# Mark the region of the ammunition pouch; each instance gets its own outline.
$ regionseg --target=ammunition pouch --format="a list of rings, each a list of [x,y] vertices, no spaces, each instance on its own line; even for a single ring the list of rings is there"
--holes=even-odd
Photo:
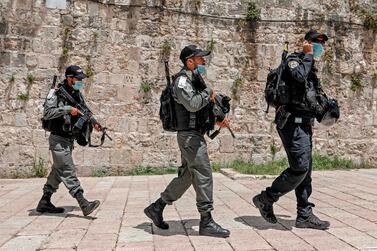
[[[90,141],[90,137],[93,130],[93,128],[90,118],[87,114],[84,114],[84,115],[80,117],[74,125],[72,131],[72,133],[78,144],[82,146],[87,146]]]

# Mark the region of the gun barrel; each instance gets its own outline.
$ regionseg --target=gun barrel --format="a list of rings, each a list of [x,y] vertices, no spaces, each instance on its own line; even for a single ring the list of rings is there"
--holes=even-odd
[[[165,63],[165,73],[168,86],[170,86],[171,82],[170,76],[169,67],[168,61],[163,62]]]
[[[235,137],[235,135],[230,127],[227,127],[227,128],[231,134],[234,139]]]

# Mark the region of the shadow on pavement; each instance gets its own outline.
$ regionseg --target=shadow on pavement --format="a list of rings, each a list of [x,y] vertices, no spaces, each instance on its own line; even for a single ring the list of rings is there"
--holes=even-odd
[[[290,231],[295,224],[295,220],[287,219],[283,219],[291,216],[283,215],[276,215],[277,219],[278,219],[278,223],[274,224],[268,223],[268,222],[264,220],[262,216],[242,216],[234,218],[235,221],[239,222],[252,227],[259,230],[273,229],[285,231]]]
[[[71,217],[82,218],[86,219],[91,220],[97,219],[97,217],[87,216],[79,215],[70,213],[68,212],[76,211],[80,211],[81,214],[81,210],[79,207],[75,206],[60,206],[65,210],[63,213],[59,214],[41,213],[37,212],[36,209],[29,209],[28,212],[29,212],[28,216],[49,216],[64,217],[69,218]]]
[[[159,228],[154,225],[153,224],[154,223],[146,222],[142,223],[134,227],[134,228],[141,229],[150,234],[152,234],[164,236],[183,235],[187,236],[188,235],[192,236],[197,235],[199,235],[199,232],[192,227],[197,226],[197,230],[199,227],[199,219],[186,219],[184,220],[178,220],[166,221],[167,224],[169,224],[169,229],[165,230]],[[151,228],[151,223],[154,226],[152,227]]]

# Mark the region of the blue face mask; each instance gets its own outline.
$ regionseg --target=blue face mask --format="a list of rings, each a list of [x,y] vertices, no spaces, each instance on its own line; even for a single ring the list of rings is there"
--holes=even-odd
[[[322,55],[324,53],[324,49],[322,44],[318,43],[312,43],[313,47],[313,56],[315,59],[319,59]]]
[[[195,72],[198,74],[204,74],[206,70],[205,67],[205,65],[197,65],[197,69],[196,67]]]
[[[72,86],[74,90],[79,90],[84,87],[84,83],[81,81],[75,81],[73,85]]]

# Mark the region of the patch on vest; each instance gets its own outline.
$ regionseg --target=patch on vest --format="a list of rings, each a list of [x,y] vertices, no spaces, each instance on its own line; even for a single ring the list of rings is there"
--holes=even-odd
[[[187,77],[185,76],[181,76],[178,83],[178,87],[181,88],[185,88],[187,84],[186,81],[187,81]]]
[[[55,94],[54,96],[55,90],[56,89],[51,89],[48,94],[47,99],[48,103],[54,103],[56,96]]]
[[[187,77],[185,76],[181,76],[178,83],[178,88],[183,89],[187,92],[191,92],[193,90],[191,85],[188,83],[187,82]]]
[[[293,61],[289,61],[288,64],[289,68],[293,69],[297,67],[299,64],[297,61],[291,60]]]

